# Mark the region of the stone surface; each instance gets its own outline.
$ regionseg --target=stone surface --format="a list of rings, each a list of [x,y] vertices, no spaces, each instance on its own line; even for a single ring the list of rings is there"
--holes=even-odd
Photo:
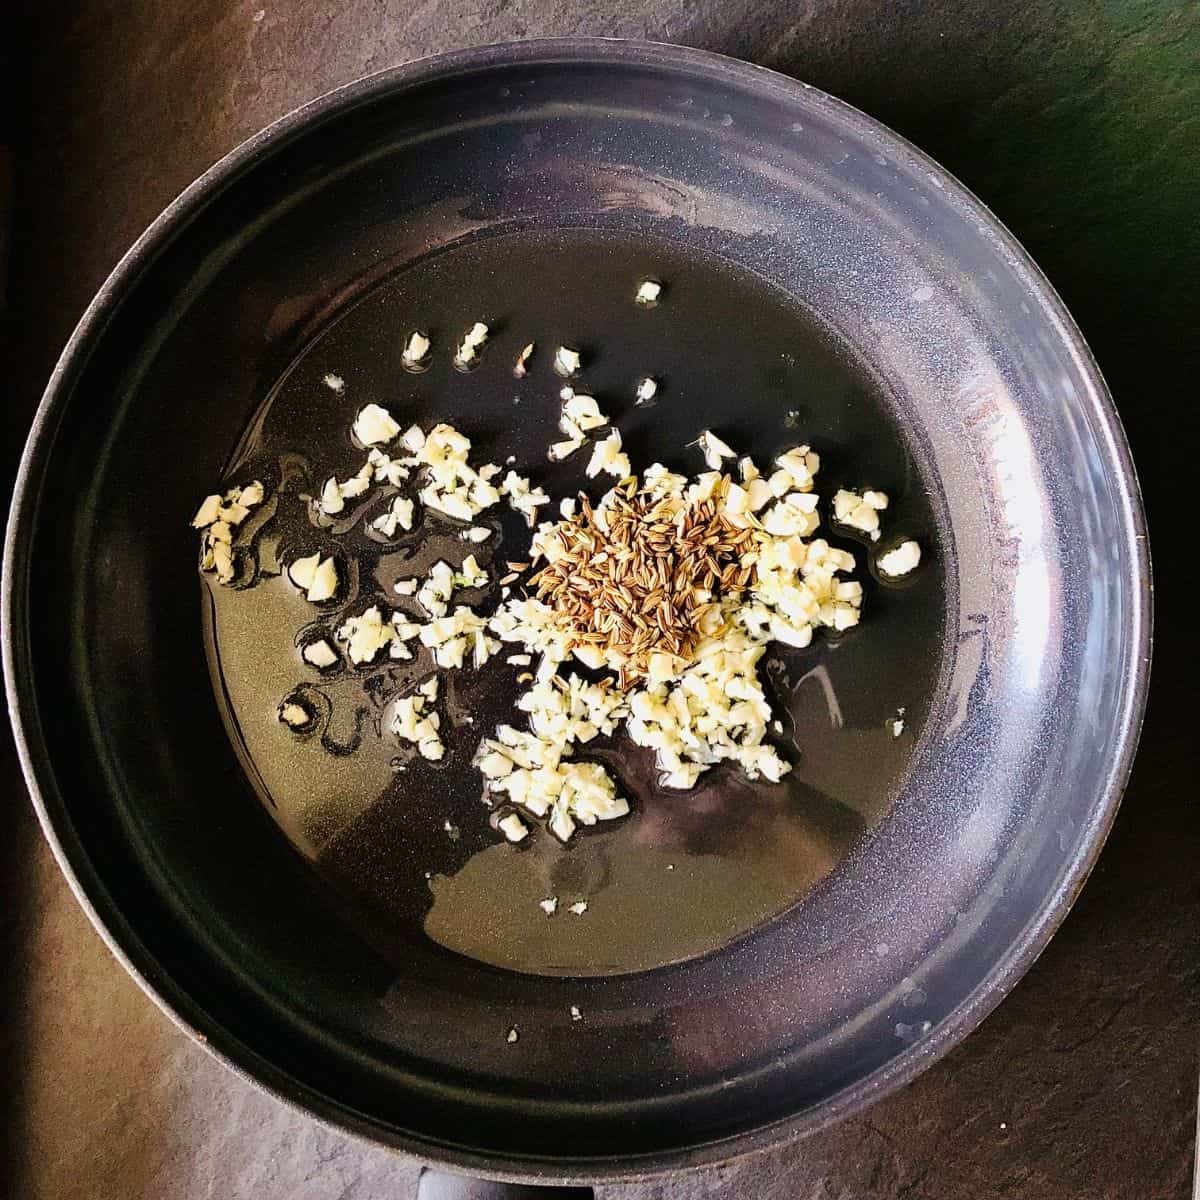
[[[1142,471],[1155,541],[1160,613],[1155,685],[1135,777],[1102,860],[1064,927],[1024,981],[968,1042],[905,1090],[832,1131],[716,1170],[599,1191],[608,1200],[720,1197],[777,1200],[895,1197],[1176,1198],[1190,1195],[1200,977],[1197,809],[1193,767],[1196,641],[1180,581],[1187,541],[1178,482],[1192,479],[1200,350],[1193,328],[1200,292],[1200,10],[1188,2],[1112,0],[1086,5],[1040,0],[993,8],[956,0],[917,5],[871,0],[816,0],[765,7],[750,0],[619,0],[578,9],[537,0],[330,1],[76,0],[61,6],[18,6],[6,123],[15,148],[16,207],[8,311],[3,318],[5,467],[11,466],[43,382],[74,321],[113,262],[162,206],[215,158],[292,106],[364,73],[447,47],[546,34],[606,34],[675,40],[749,58],[797,75],[853,102],[916,141],[972,186],[1024,240],[1080,319],[1116,394]],[[5,836],[0,840],[4,1079],[0,1195],[42,1200],[93,1197],[356,1200],[415,1196],[417,1166],[316,1124],[226,1071],[179,1033],[122,973],[80,913],[37,831],[10,747],[0,757]]]

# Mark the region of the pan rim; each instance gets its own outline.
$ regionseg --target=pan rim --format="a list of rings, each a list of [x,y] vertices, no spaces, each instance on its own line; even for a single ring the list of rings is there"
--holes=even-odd
[[[1068,913],[1100,854],[1129,776],[1145,711],[1150,671],[1153,589],[1142,497],[1126,437],[1100,369],[1056,291],[1012,234],[971,191],[906,139],[843,101],[778,72],[712,52],[662,43],[606,38],[569,37],[487,45],[423,58],[360,78],[301,105],[247,139],[207,169],[162,211],[119,260],[80,319],[47,383],[18,468],[5,537],[0,617],[5,688],[19,763],[44,835],[74,895],[113,956],[174,1024],[228,1068],[289,1106],[333,1128],[420,1158],[495,1179],[550,1183],[631,1180],[739,1158],[827,1127],[895,1091],[948,1052],[981,1023],[1025,974]],[[210,197],[292,138],[385,94],[495,67],[558,62],[648,66],[715,79],[752,93],[786,97],[833,113],[871,143],[896,148],[938,174],[955,200],[985,224],[1069,350],[1087,387],[1087,411],[1111,464],[1126,556],[1136,573],[1130,596],[1131,669],[1117,708],[1119,736],[1076,856],[1047,900],[974,991],[921,1042],[905,1049],[890,1062],[809,1110],[728,1137],[633,1158],[509,1158],[430,1140],[380,1124],[280,1070],[227,1031],[173,980],[140,940],[89,868],[86,850],[56,810],[62,807],[30,684],[32,671],[25,621],[28,560],[55,429],[71,390],[104,333],[110,314],[175,233],[201,212]]]

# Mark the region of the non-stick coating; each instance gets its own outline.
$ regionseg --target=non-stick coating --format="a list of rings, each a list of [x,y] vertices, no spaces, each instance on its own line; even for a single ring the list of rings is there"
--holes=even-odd
[[[908,1079],[971,1029],[1019,977],[1062,917],[1099,849],[1129,766],[1144,697],[1149,629],[1147,557],[1132,465],[1101,380],[1061,305],[1010,238],[945,173],[900,140],[829,97],[757,69],[678,48],[568,41],[476,51],[376,76],[301,111],[231,156],[170,208],[119,268],[85,318],[53,379],[24,463],[5,554],[6,679],[26,770],[58,858],[112,946],[164,1005],[236,1067],[325,1118],[427,1157],[512,1175],[614,1176],[720,1157],[830,1121]],[[464,238],[569,226],[667,238],[724,259],[797,297],[851,346],[918,448],[947,582],[941,681],[890,819],[806,902],[719,953],[662,970],[587,982],[604,1022],[580,1038],[530,1035],[515,1055],[496,1033],[508,1022],[551,1028],[566,995],[544,981],[446,957],[399,976],[354,937],[252,799],[222,731],[205,670],[188,521],[266,386],[331,314],[412,259]]]

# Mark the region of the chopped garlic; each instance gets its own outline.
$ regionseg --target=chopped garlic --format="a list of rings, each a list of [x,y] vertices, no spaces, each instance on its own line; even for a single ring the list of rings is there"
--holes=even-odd
[[[509,1044],[513,1044],[517,1042],[519,1037],[518,1031],[516,1027],[512,1027],[508,1032],[506,1040]]]
[[[523,378],[527,374],[529,361],[534,352],[535,347],[535,343],[531,342],[524,346],[517,358],[513,370],[514,375],[518,378]]]
[[[638,384],[636,390],[636,403],[640,405],[649,404],[656,397],[659,386],[657,381],[652,377],[644,377]]]
[[[472,589],[476,589],[486,586],[488,582],[487,572],[479,565],[473,553],[465,558],[459,571],[454,574],[454,586]]]
[[[553,365],[555,372],[564,378],[574,376],[580,369],[582,362],[582,356],[579,350],[565,345],[556,348]]]
[[[508,841],[515,843],[522,841],[528,836],[529,830],[516,813],[510,813],[498,821],[498,827],[504,834]],[[510,1041],[516,1041],[515,1037],[510,1035]]]
[[[622,440],[619,431],[615,427],[606,438],[596,443],[586,470],[588,477],[594,477],[602,471],[621,479],[628,476],[632,469],[628,454],[622,452]]]
[[[192,526],[198,530],[210,525],[216,521],[222,504],[222,498],[219,494],[207,496],[192,521]]]
[[[812,490],[814,479],[820,467],[819,456],[807,446],[803,445],[792,449],[777,457],[776,464],[780,471],[785,472],[790,481],[788,491],[808,492]]]
[[[572,1022],[577,1022],[582,1020],[582,1013],[578,1006],[572,1005],[569,1010]]]
[[[736,452],[710,430],[706,430],[701,433],[698,443],[706,463],[712,471],[720,471],[723,460],[736,457]]]
[[[435,664],[444,669],[464,668],[468,651],[470,651],[472,666],[477,669],[486,663],[500,648],[501,643],[486,634],[487,619],[476,614],[469,606],[457,605],[452,613],[438,617],[419,629],[421,644],[433,650]]]
[[[539,906],[546,915],[554,915],[558,906],[558,902],[557,897],[550,897],[540,901]]]
[[[862,584],[839,576],[855,567],[854,557],[819,538],[808,540],[818,527],[818,498],[811,489],[818,458],[805,446],[780,455],[773,479],[764,481],[748,459],[740,465],[741,485],[715,468],[692,483],[656,464],[645,471],[640,486],[667,509],[658,519],[668,521],[688,504],[711,503],[736,527],[753,531],[751,547],[741,560],[752,575],[743,589],[730,589],[705,613],[701,639],[685,658],[661,652],[648,656],[646,679],[629,692],[558,675],[560,665],[573,655],[590,667],[615,669],[621,664],[600,646],[577,642],[551,606],[536,598],[505,599],[489,625],[501,639],[542,655],[537,674],[517,706],[529,715],[529,733],[503,726],[481,748],[477,764],[491,792],[502,794],[534,817],[545,818],[552,833],[565,842],[578,824],[625,814],[629,808],[602,767],[563,758],[571,745],[611,731],[622,721],[633,742],[655,750],[663,787],[690,790],[713,764],[735,761],[747,776],[776,782],[792,768],[766,740],[775,721],[757,674],[758,663],[771,641],[804,648],[819,626],[839,632],[858,623],[862,601]],[[530,553],[552,564],[566,552],[554,522],[541,525],[531,540]],[[615,488],[593,510],[601,515],[618,495]],[[696,589],[696,602],[707,605],[713,593]],[[760,522],[750,510],[770,507]]]
[[[414,692],[395,701],[390,728],[400,741],[416,745],[419,755],[430,761],[439,761],[444,757],[445,748],[440,736],[440,718],[437,713],[428,711],[429,706],[436,697],[436,679],[434,695],[428,694],[424,684]]]
[[[547,503],[550,499],[540,487],[532,489],[528,478],[521,476],[510,470],[505,476],[500,487],[500,494],[508,498],[510,507],[523,515],[531,528],[536,524],[537,508]]]
[[[889,578],[898,578],[908,574],[919,565],[921,558],[921,549],[916,541],[909,539],[900,543],[878,557],[875,563],[880,573]]]
[[[372,662],[386,646],[392,658],[412,658],[411,653],[392,623],[385,621],[379,607],[374,604],[358,617],[350,617],[334,632],[337,640],[346,643],[349,657],[356,665]]]
[[[338,663],[338,656],[336,651],[326,640],[322,639],[305,645],[302,651],[302,656],[306,662],[319,669],[326,669]]]
[[[880,534],[879,512],[888,506],[888,496],[882,492],[868,490],[861,494],[843,489],[836,492],[833,501],[833,512],[835,521],[844,526],[866,533],[873,541],[878,539]]]
[[[414,523],[414,503],[412,499],[397,495],[392,500],[388,509],[383,514],[371,521],[371,528],[390,538],[395,536],[397,527],[405,531],[411,531]]]
[[[421,331],[415,331],[410,334],[402,354],[402,362],[404,366],[410,369],[421,366],[427,357],[431,346],[431,339]]]
[[[762,518],[762,528],[771,535],[782,538],[795,537],[808,537],[818,528],[817,499],[816,494],[795,492],[784,497],[771,506]]]
[[[353,433],[358,442],[365,447],[369,447],[389,443],[401,432],[401,427],[384,408],[371,402],[358,412],[353,425]]]
[[[343,510],[347,498],[356,498],[367,491],[378,469],[381,473],[386,473],[385,463],[390,467],[390,460],[373,450],[366,463],[355,475],[345,482],[340,482],[334,477],[330,477],[323,486],[322,493],[317,503],[318,509],[325,515],[335,515]]]
[[[563,421],[559,424],[569,436],[592,431],[609,423],[608,417],[600,411],[598,404],[593,396],[575,392],[571,389],[563,389]]]
[[[488,539],[491,535],[493,531],[488,527],[476,526],[468,529],[461,534],[462,538],[475,544],[480,544]]]
[[[531,663],[531,656],[528,654],[515,654],[507,657],[506,662],[513,665],[522,666],[529,666]]]
[[[746,485],[746,494],[747,498],[746,511],[754,513],[759,511],[774,498],[774,494],[768,482],[760,477],[756,477],[749,480]]]
[[[489,327],[481,322],[475,322],[465,335],[455,354],[454,365],[460,369],[466,369],[475,363],[479,351],[487,340],[489,335]]]
[[[387,483],[397,487],[410,477],[410,468],[401,460],[391,458],[376,447],[369,451],[367,462],[375,482]],[[344,484],[339,489],[339,494],[344,494]],[[366,474],[365,469],[359,473],[360,477]]]
[[[548,455],[551,461],[562,461],[569,457],[583,447],[584,439],[580,437],[555,442],[550,445]]]
[[[904,733],[905,723],[902,718],[897,718],[889,722],[893,739],[897,739]]]
[[[568,906],[568,911],[577,916],[581,916],[588,910],[588,902],[585,900],[580,900]]]
[[[393,589],[396,594],[410,596],[416,593],[418,586],[418,580],[414,578],[403,578],[396,581],[393,586]]]
[[[324,384],[332,391],[339,394],[345,390],[345,382],[341,377],[335,374],[329,373],[323,377]]]
[[[429,615],[434,618],[443,617],[448,610],[448,604],[453,594],[454,582],[454,571],[444,560],[440,560],[432,565],[428,574],[416,594],[417,600]]]
[[[440,424],[432,429],[414,455],[414,463],[424,468],[429,482],[419,491],[419,497],[424,505],[453,518],[470,522],[482,511],[501,501],[500,491],[489,481],[499,469],[486,466],[477,471],[469,463],[470,441],[450,425]]]
[[[252,509],[262,503],[265,497],[265,490],[258,480],[248,485],[231,488],[224,496],[212,495],[206,497],[192,521],[192,526],[201,530],[201,570],[215,572],[220,583],[231,584],[236,576],[233,545],[233,530],[249,516]]]
[[[279,720],[293,729],[301,729],[312,722],[312,714],[302,705],[295,702],[290,702],[282,705],[279,710]]]
[[[662,292],[662,284],[655,280],[647,279],[640,283],[635,293],[635,301],[643,306],[652,307],[658,302]]]
[[[306,593],[306,598],[311,602],[316,603],[326,601],[334,597],[338,589],[338,574],[335,560],[331,557],[323,558],[319,553],[295,560],[288,568],[288,575],[294,585]]]

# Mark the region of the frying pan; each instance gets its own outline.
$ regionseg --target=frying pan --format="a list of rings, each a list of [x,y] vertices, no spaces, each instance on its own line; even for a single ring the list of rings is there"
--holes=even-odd
[[[7,692],[24,770],[48,839],[78,898],[115,954],[172,1018],[235,1070],[326,1121],[445,1166],[497,1178],[549,1183],[630,1177],[723,1159],[822,1127],[900,1086],[966,1036],[1017,982],[1064,916],[1098,854],[1129,770],[1146,692],[1150,622],[1149,562],[1135,476],[1118,420],[1088,350],[1051,288],[1000,224],[934,162],[860,113],[809,87],[752,66],[678,47],[572,39],[470,50],[371,76],[295,112],[233,152],[173,203],[124,258],[82,319],[51,379],[21,466],[4,555],[4,649]],[[365,395],[463,425],[487,454],[543,466],[554,396],[548,381],[515,391],[507,354],[533,338],[579,340],[637,460],[699,467],[687,445],[705,425],[728,431],[755,455],[806,439],[822,450],[828,484],[875,484],[893,495],[888,536],[917,535],[928,555],[909,588],[887,588],[866,569],[866,620],[852,635],[772,663],[769,683],[801,749],[788,785],[766,793],[719,774],[695,796],[662,796],[630,755],[614,757],[638,803],[631,819],[561,849],[541,837],[524,853],[495,842],[468,771],[465,729],[446,769],[374,775],[368,736],[327,768],[345,807],[295,808],[297,758],[261,750],[254,707],[278,702],[276,627],[221,608],[198,581],[189,517],[218,479],[254,468],[278,483],[280,447],[338,453],[347,410]],[[484,315],[497,334],[478,372],[404,377],[396,359],[404,328],[421,318],[445,338]],[[529,904],[541,886],[591,898],[585,916],[530,924]],[[513,684],[461,693],[459,715],[485,726],[511,705]],[[662,402],[645,413],[620,400],[640,372],[662,374]],[[655,312],[636,312],[625,289],[652,273],[668,284]],[[305,758],[300,780],[321,791],[325,760]],[[347,383],[342,399],[321,384],[335,368]]]

